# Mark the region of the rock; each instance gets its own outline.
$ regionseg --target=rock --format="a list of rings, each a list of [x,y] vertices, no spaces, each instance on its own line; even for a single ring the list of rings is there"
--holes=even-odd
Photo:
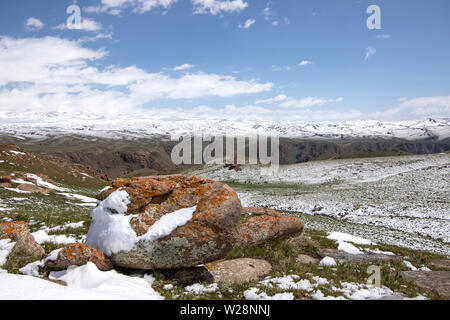
[[[427,291],[438,295],[444,299],[450,299],[450,271],[406,271],[401,273],[406,280],[410,281],[420,288]]]
[[[53,261],[49,260],[44,264],[49,268],[56,271],[61,271],[66,269],[71,266],[81,266],[91,262],[95,264],[99,270],[104,271],[109,271],[113,269],[113,266],[111,262],[101,251],[80,243],[75,243],[66,245],[58,254],[57,259]]]
[[[274,240],[279,238],[298,235],[302,233],[304,225],[299,218],[282,216],[278,217],[263,215],[264,216],[251,217],[242,222],[234,232],[235,245],[240,246],[253,246],[261,244],[265,242]]]
[[[283,214],[276,210],[270,208],[258,207],[247,207],[242,209],[242,213],[243,215],[252,216],[258,216],[265,215],[275,217],[279,217],[283,216]]]
[[[433,267],[441,269],[445,269],[450,270],[450,260],[432,260],[430,263]]]
[[[12,178],[9,176],[0,176],[0,183],[10,184],[14,183],[12,181]]]
[[[42,246],[38,244],[30,232],[26,231],[19,234],[15,232],[17,239],[17,241],[10,253],[10,254],[18,256],[27,259],[32,259],[39,260],[45,255],[45,251]]]
[[[153,241],[139,240],[130,251],[111,252],[110,258],[113,264],[124,268],[149,270],[160,269],[173,269],[194,266],[221,259],[233,248],[233,239],[232,234],[239,222],[242,208],[237,194],[227,185],[203,178],[197,177],[172,176],[119,179],[112,182],[107,190],[98,196],[98,200],[104,200],[115,191],[119,189],[124,190],[129,194],[131,202],[127,208],[127,214],[137,215],[131,219],[130,224],[138,237],[147,233],[151,226],[165,215],[184,208],[191,208],[196,207],[192,219],[183,226],[177,228],[169,235]],[[92,222],[86,243],[101,250],[105,250],[94,240],[95,221]]]
[[[366,263],[386,261],[399,260],[401,259],[401,257],[393,255],[378,254],[367,252],[363,254],[350,254],[343,251],[339,251],[335,249],[322,249],[321,252],[324,256],[328,256],[333,258],[342,263],[345,262],[355,262]]]
[[[241,259],[218,261],[206,264],[204,267],[209,274],[209,277],[213,283],[217,283],[221,282],[238,284],[258,280],[271,272],[272,268],[271,264],[264,260],[259,259],[241,258]]]
[[[301,254],[299,254],[296,259],[296,262],[300,264],[319,264],[319,260],[307,255]]]
[[[27,192],[31,192],[35,193],[39,192],[40,188],[36,185],[34,184],[23,183],[25,184],[20,184],[18,187],[19,190]]]
[[[50,192],[47,189],[36,186],[38,185],[32,184],[28,184],[28,183],[26,184],[20,184],[18,187],[18,189],[22,191],[36,193],[40,193],[46,195]]]
[[[0,239],[10,239],[14,241],[17,241],[18,237],[19,236],[24,233],[29,232],[27,223],[23,221],[15,221],[13,222],[8,222],[0,223]]]

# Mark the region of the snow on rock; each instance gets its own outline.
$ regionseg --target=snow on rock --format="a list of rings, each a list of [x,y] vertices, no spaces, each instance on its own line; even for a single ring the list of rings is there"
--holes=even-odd
[[[337,265],[337,264],[334,258],[330,257],[326,256],[328,257],[323,258],[320,262],[321,267],[322,266],[329,267],[333,267]]]
[[[54,261],[56,260],[59,253],[62,249],[62,248],[59,249],[53,250],[47,257],[39,261],[33,262],[28,264],[24,267],[20,269],[19,270],[20,273],[24,275],[36,277],[40,277],[39,270],[40,267],[44,267],[46,261]]]
[[[35,277],[0,273],[0,281],[2,290],[0,290],[0,300],[108,300],[162,300],[163,298],[151,288],[151,285],[148,280],[120,275],[112,271],[105,273],[95,270],[96,266],[92,264],[72,269],[65,275],[59,275],[63,278],[69,281],[75,287],[69,286],[64,286]],[[85,279],[78,279],[81,277]]]
[[[127,299],[127,297],[140,300],[145,299],[159,300],[163,299],[157,292],[153,290],[151,286],[154,280],[152,276],[146,276],[145,279],[136,277],[122,275],[113,270],[105,272],[100,271],[93,263],[89,263],[80,267],[71,267],[67,270],[59,272],[51,272],[49,276],[50,280],[56,280],[65,282],[68,288],[75,289],[83,289],[91,293],[117,296],[121,299]]]
[[[283,293],[277,294],[273,296],[268,296],[267,293],[263,292],[260,293],[260,289],[258,288],[252,288],[246,291],[245,290],[244,295],[247,300],[294,300],[294,296],[293,293]]]
[[[191,220],[196,207],[182,209],[165,215],[148,229],[146,235],[138,236],[131,226],[130,221],[135,216],[131,215],[126,216],[127,207],[130,203],[130,198],[127,192],[119,189],[115,191],[106,199],[99,204],[91,213],[92,222],[86,240],[86,244],[100,250],[108,256],[124,251],[129,251],[134,247],[136,243],[142,240],[152,242],[160,238],[171,234],[177,228],[184,225]]]
[[[15,155],[25,155],[27,154],[23,152],[19,152],[17,151],[12,150],[10,151],[9,152]]]
[[[159,220],[154,224],[152,225],[146,234],[138,238],[138,240],[143,240],[151,242],[169,235],[177,228],[183,226],[192,219],[193,215],[197,208],[196,206],[194,207],[181,209],[171,213],[165,215]]]
[[[338,249],[339,251],[343,251],[350,254],[357,255],[364,254],[364,252],[350,243],[345,242],[340,240],[339,242],[338,240]]]
[[[34,179],[36,182],[38,186],[53,190],[65,192],[63,191],[69,191],[68,189],[59,187],[54,185],[54,184],[44,181],[42,178],[34,174],[27,173],[26,176],[31,179]]]
[[[218,289],[218,284],[215,283],[207,286],[205,286],[201,284],[194,284],[186,287],[185,290],[188,293],[202,294],[207,293],[212,293],[217,291]]]
[[[409,268],[409,269],[413,271],[417,271],[418,269],[410,262],[405,260],[404,263],[405,266]]]
[[[11,242],[11,240],[9,239],[3,239],[5,240],[0,240],[0,268],[5,264],[7,257],[14,246],[15,244],[15,242]]]

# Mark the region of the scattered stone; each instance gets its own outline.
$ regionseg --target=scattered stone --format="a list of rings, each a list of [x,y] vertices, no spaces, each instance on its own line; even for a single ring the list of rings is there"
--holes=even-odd
[[[304,226],[300,219],[295,217],[287,217],[283,216],[279,217],[264,215],[265,216],[250,217],[238,226],[234,233],[235,245],[240,246],[254,246],[270,241],[289,236],[295,236],[301,234]]]
[[[307,255],[301,254],[299,254],[296,259],[296,262],[300,264],[319,264],[319,260]]]
[[[37,185],[33,184],[28,184],[29,183],[25,184],[20,184],[18,187],[19,190],[27,192],[31,192],[36,193],[40,191],[40,189]]]
[[[429,263],[434,267],[441,269],[445,269],[450,270],[450,260],[434,260]]]
[[[10,239],[14,241],[17,241],[18,237],[22,234],[28,232],[28,226],[26,222],[22,221],[15,221],[13,222],[8,222],[0,223],[0,239]]]
[[[127,214],[137,215],[131,219],[130,225],[138,236],[146,234],[152,225],[165,215],[186,208],[197,207],[192,218],[186,225],[177,228],[169,235],[151,242],[140,240],[131,250],[113,253],[110,258],[113,264],[124,268],[150,270],[159,269],[173,269],[194,266],[221,259],[232,249],[234,243],[232,234],[239,222],[242,208],[238,196],[229,186],[202,177],[169,176],[151,177],[124,179],[118,179],[109,184],[109,188],[99,195],[96,199],[105,200],[110,194],[119,189],[124,190],[129,194],[131,203],[127,206]],[[90,244],[89,235],[86,244]]]
[[[258,216],[265,215],[275,217],[281,217],[284,215],[283,214],[276,210],[270,208],[258,207],[247,207],[242,209],[242,215],[245,216]]]
[[[0,176],[0,183],[10,184],[14,183],[12,181],[12,178],[9,176]]]
[[[17,241],[10,253],[10,254],[22,257],[22,258],[39,260],[45,255],[45,251],[42,246],[38,244],[30,232],[26,231],[19,234],[15,233],[17,237]]]
[[[242,258],[240,259],[219,261],[206,264],[204,267],[209,274],[212,282],[217,283],[222,282],[238,284],[257,280],[269,274],[272,269],[272,267],[270,263],[264,260],[258,259]]]
[[[66,269],[71,266],[81,266],[91,262],[95,264],[99,270],[104,271],[109,271],[113,269],[113,266],[109,259],[105,257],[105,256],[101,251],[80,243],[72,243],[74,244],[69,244],[65,247],[59,252],[57,257],[55,261],[47,260],[45,264],[48,268],[57,271],[61,271]]]
[[[322,249],[321,251],[323,255],[331,257],[338,261],[342,263],[345,262],[354,262],[367,263],[387,261],[398,260],[402,259],[399,256],[382,254],[378,254],[367,252],[363,254],[351,254],[341,251],[334,249]]]
[[[444,299],[450,299],[450,271],[406,271],[401,273],[406,280],[410,281],[420,288],[438,295]]]

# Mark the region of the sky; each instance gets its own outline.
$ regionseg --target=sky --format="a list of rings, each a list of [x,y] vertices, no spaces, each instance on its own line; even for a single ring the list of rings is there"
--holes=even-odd
[[[0,117],[20,117],[30,113],[48,114],[62,112],[73,114],[86,113],[110,115],[131,114],[171,118],[293,121],[408,120],[431,118],[450,118],[450,2],[446,0],[372,0],[368,1],[332,0],[129,0],[17,0],[0,2]],[[74,10],[73,5],[80,9],[79,20]],[[380,11],[367,10],[375,5]]]

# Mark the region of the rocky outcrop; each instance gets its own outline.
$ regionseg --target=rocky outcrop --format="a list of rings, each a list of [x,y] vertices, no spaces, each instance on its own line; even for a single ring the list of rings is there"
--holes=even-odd
[[[358,262],[363,263],[382,262],[386,262],[396,260],[401,260],[401,257],[395,255],[366,252],[363,254],[352,254],[334,249],[322,249],[321,252],[323,255],[331,257],[342,263],[347,262]]]
[[[429,263],[434,267],[440,269],[450,270],[450,260],[433,260]]]
[[[272,241],[281,238],[298,235],[302,233],[304,226],[299,218],[283,216],[280,212],[272,209],[262,208],[246,208],[242,210],[244,215],[239,227],[235,230],[233,235],[236,246],[253,246],[261,244],[268,241]]]
[[[258,280],[271,272],[272,268],[271,264],[265,260],[260,259],[240,258],[240,259],[220,261],[209,263],[204,266],[207,275],[203,277],[211,282],[217,283],[221,282],[238,284]]]
[[[99,270],[104,271],[109,271],[113,269],[113,266],[109,259],[105,257],[105,256],[101,251],[80,243],[74,243],[68,245],[61,250],[58,254],[56,260],[46,260],[45,266],[52,270],[59,271],[64,270],[72,266],[81,266],[91,262],[95,264]]]
[[[406,271],[401,273],[406,280],[410,281],[420,288],[424,290],[438,295],[444,299],[450,299],[450,271]]]
[[[103,207],[110,197],[117,191],[126,191],[129,197],[125,215],[135,215],[130,220],[130,225],[136,236],[135,246],[128,250],[112,251],[109,255],[98,239],[99,234],[103,228],[100,221],[95,218],[96,209],[92,212],[93,219],[86,243],[107,253],[114,265],[127,268],[151,270],[156,269],[171,269],[195,266],[223,258],[231,249],[233,245],[233,232],[239,222],[242,208],[237,194],[228,186],[205,178],[178,176],[163,176],[126,179],[118,179],[109,184],[109,188],[99,195],[98,199],[104,201],[98,206]],[[167,235],[150,240],[145,238],[150,229],[165,216],[186,208],[193,208],[192,218],[185,224],[177,227]],[[118,214],[112,210],[107,215]],[[118,231],[117,236],[122,236]]]

